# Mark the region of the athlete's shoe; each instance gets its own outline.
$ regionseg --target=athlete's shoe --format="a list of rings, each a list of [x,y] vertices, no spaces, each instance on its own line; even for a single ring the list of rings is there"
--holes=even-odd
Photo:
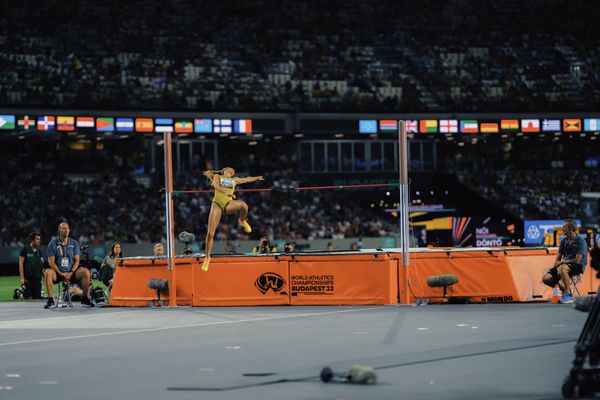
[[[572,295],[565,292],[559,301],[559,303],[564,304],[569,304],[574,302],[573,296]]]
[[[245,221],[240,221],[240,223],[242,227],[246,233],[251,233],[252,229],[247,220],[243,220]]]
[[[204,261],[201,268],[203,270],[201,271],[207,272],[209,268],[210,262],[210,257],[205,257]]]

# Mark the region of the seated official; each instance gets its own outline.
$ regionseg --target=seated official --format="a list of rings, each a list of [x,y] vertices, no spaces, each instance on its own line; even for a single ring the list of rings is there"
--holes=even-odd
[[[264,254],[273,253],[277,251],[277,247],[271,245],[269,240],[268,238],[263,236],[259,241],[259,245],[253,248],[252,252],[255,253]]]
[[[69,237],[70,230],[68,224],[64,222],[59,225],[59,238],[51,240],[48,246],[47,257],[50,268],[44,269],[44,274],[48,296],[47,303],[44,308],[49,308],[54,305],[53,292],[53,284],[60,282],[81,282],[82,290],[81,305],[90,307],[94,306],[89,297],[90,275],[90,271],[86,268],[80,267],[80,247],[77,241]]]
[[[561,239],[557,255],[553,267],[542,277],[542,281],[547,285],[553,288],[558,284],[560,289],[563,293],[559,302],[565,304],[573,302],[573,295],[570,282],[572,276],[578,275],[582,274],[587,263],[587,257],[588,249],[586,241],[582,237],[577,234],[577,224],[572,220],[565,220],[563,227],[565,237]]]

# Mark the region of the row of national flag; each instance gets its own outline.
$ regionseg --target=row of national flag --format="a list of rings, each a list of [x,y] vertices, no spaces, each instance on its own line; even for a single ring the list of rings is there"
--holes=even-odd
[[[194,119],[152,118],[100,117],[74,116],[30,116],[0,115],[0,130],[19,130],[60,131],[67,132],[82,129],[94,129],[98,132],[117,132],[162,133],[166,132],[187,133],[235,133],[252,134],[252,120],[248,119]]]
[[[589,132],[600,131],[600,119],[588,118],[582,119],[573,118],[569,119],[504,119],[496,121],[491,121],[446,119],[406,120],[406,133],[484,133],[517,132],[531,133],[542,132]],[[388,133],[398,133],[400,120],[359,120],[359,133],[367,134]]]

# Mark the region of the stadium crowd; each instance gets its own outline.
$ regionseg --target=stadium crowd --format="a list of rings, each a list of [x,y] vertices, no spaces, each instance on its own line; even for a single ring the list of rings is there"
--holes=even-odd
[[[594,110],[600,102],[600,54],[590,28],[600,17],[600,7],[583,0],[557,0],[549,2],[510,0],[487,2],[472,0],[433,1],[308,1],[196,2],[190,0],[78,2],[66,8],[60,0],[50,0],[30,6],[28,2],[9,0],[0,15],[0,95],[3,105],[138,109],[178,109],[266,111],[469,111]]]
[[[72,178],[65,174],[44,172],[38,169],[0,176],[0,184],[9,195],[0,197],[0,207],[13,212],[0,214],[0,246],[22,246],[29,232],[39,230],[44,238],[56,237],[56,224],[62,220],[70,221],[74,237],[82,244],[111,242],[115,240],[133,243],[165,241],[163,178],[158,175],[138,176],[127,170],[106,170],[102,173]],[[361,210],[360,205],[347,198],[323,191],[299,192],[281,190],[270,193],[240,193],[239,197],[246,201],[250,208],[249,220],[254,228],[250,236],[244,234],[234,216],[224,217],[217,233],[217,240],[256,239],[265,235],[272,241],[323,238],[349,238],[386,236],[395,229],[394,225]],[[199,239],[204,237],[213,193],[175,195],[175,230],[193,232]],[[274,168],[268,176],[268,185],[279,188],[297,185],[301,182],[293,170]],[[208,189],[209,185],[201,170],[196,170],[189,174],[175,176],[176,188],[197,188]]]
[[[469,187],[479,195],[522,219],[540,219],[581,218],[582,212],[581,194],[585,192],[596,192],[600,173],[597,156],[598,145],[595,141],[579,142],[568,136],[562,141],[544,140],[540,141],[522,140],[498,144],[482,143],[442,158],[442,168],[453,172],[459,181]]]
[[[596,170],[514,170],[509,168],[501,171],[487,170],[479,174],[463,173],[458,174],[460,181],[478,191],[480,195],[497,204],[521,219],[555,219],[562,216],[571,216],[580,217],[582,212],[580,196],[582,192],[595,191],[596,183],[600,178],[600,172]]]

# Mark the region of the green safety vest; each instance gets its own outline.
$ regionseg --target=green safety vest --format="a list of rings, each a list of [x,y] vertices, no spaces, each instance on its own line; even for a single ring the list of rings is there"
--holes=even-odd
[[[37,255],[29,244],[26,248],[26,256],[24,262],[24,276],[29,277],[41,278],[44,262],[42,257]],[[42,254],[41,253],[38,248],[38,254]]]

